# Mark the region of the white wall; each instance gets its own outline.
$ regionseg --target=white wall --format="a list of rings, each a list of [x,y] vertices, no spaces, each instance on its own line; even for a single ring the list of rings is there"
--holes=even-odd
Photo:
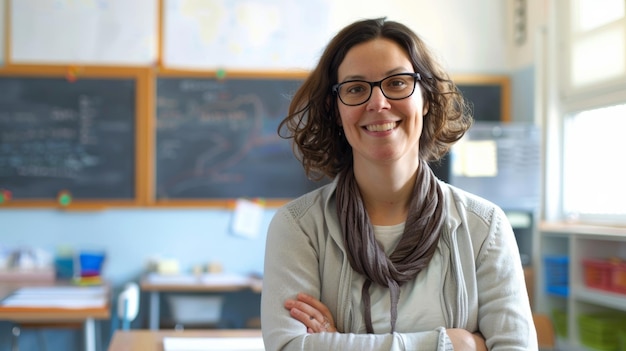
[[[331,6],[330,24],[335,31],[347,24],[360,18],[385,16],[389,19],[404,23],[418,33],[431,47],[434,51],[439,53],[444,63],[453,74],[497,73],[502,74],[508,73],[510,68],[507,45],[507,36],[505,30],[505,1],[501,0],[393,0],[382,2],[378,0],[350,0],[346,1],[334,1]]]
[[[510,61],[510,66],[512,70],[523,68],[534,64],[537,58],[538,53],[538,47],[541,43],[538,40],[538,36],[545,30],[548,13],[548,4],[550,0],[524,0],[526,3],[526,40],[520,45],[514,43],[513,36],[514,11],[515,3],[520,0],[506,0],[506,27]]]

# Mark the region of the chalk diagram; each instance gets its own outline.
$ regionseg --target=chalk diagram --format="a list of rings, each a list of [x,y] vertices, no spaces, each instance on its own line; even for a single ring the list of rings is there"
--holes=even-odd
[[[252,197],[292,197],[302,192],[303,187],[312,189],[299,162],[293,155],[289,141],[279,137],[276,131],[278,124],[286,114],[289,100],[274,84],[257,82],[257,87],[249,87],[249,83],[233,82],[228,87],[225,83],[188,82],[187,87],[179,86],[178,94],[185,89],[185,97],[160,94],[157,103],[157,199],[173,198],[178,199]]]

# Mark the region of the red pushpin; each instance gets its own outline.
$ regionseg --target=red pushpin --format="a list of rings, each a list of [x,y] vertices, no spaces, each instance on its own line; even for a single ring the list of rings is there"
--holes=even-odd
[[[12,196],[12,195],[11,191],[4,189],[0,189],[0,205],[4,204],[10,201]]]
[[[66,75],[66,79],[70,82],[72,83],[76,81],[78,77],[80,70],[79,68],[74,66],[69,66]]]

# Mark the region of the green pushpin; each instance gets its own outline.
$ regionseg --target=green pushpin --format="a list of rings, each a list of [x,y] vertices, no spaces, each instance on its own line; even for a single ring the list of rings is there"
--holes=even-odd
[[[70,193],[66,191],[62,191],[58,196],[58,203],[62,206],[67,206],[71,203],[72,199],[71,195]]]
[[[219,79],[224,79],[226,75],[226,73],[225,69],[218,69],[216,73],[216,77]]]

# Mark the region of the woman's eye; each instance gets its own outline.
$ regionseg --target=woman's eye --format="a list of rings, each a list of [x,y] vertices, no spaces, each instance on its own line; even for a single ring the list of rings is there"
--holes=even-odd
[[[396,89],[400,89],[405,87],[407,84],[407,82],[405,80],[401,79],[397,79],[389,82],[388,87]]]
[[[349,94],[360,94],[367,90],[366,89],[363,85],[350,85],[346,87],[345,92]]]

